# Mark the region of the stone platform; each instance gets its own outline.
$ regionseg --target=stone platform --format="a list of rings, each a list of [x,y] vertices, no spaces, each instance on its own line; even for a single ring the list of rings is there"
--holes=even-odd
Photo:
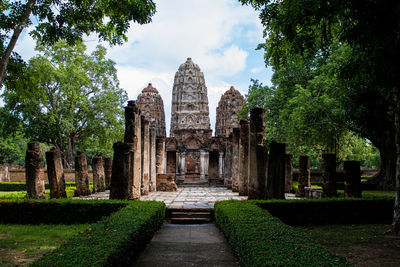
[[[181,187],[175,192],[162,192],[164,191],[151,192],[145,196],[141,196],[140,200],[144,201],[148,200],[161,201],[165,203],[168,209],[213,209],[216,201],[229,200],[229,199],[240,200],[247,200],[247,196],[240,196],[236,193],[224,187]],[[109,199],[109,190],[87,196],[74,198],[75,199]],[[301,199],[292,194],[285,194],[285,199]]]
[[[165,192],[159,191],[155,192],[151,192],[146,196],[141,196],[140,200],[144,201],[148,200],[161,201],[166,204],[167,208],[186,209],[201,208],[208,209],[213,208],[216,201],[229,200],[229,199],[242,200],[247,200],[247,196],[240,196],[236,193],[229,190],[224,187],[181,187],[175,192]],[[75,199],[109,199],[109,190],[99,193],[93,194],[89,196],[74,198]]]

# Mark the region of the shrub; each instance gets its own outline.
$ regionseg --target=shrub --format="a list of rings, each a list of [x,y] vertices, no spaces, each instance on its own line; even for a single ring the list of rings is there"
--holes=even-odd
[[[155,232],[159,229],[163,222],[165,214],[165,204],[161,202],[150,202],[130,201],[127,206],[114,213],[110,216],[106,217],[94,224],[84,232],[69,240],[58,248],[32,263],[30,266],[126,266],[137,257],[151,239]]]
[[[290,200],[276,200],[256,201],[252,202],[269,211],[272,215],[277,217],[285,223],[291,225],[310,225],[333,224],[355,224],[360,223],[364,224],[375,223],[391,223],[393,216],[393,208],[394,202],[393,198],[367,199],[343,198],[331,198],[327,199]]]
[[[26,183],[22,182],[0,182],[0,191],[26,191]],[[65,183],[66,187],[75,187],[75,182],[67,182]],[[49,184],[47,183],[45,183],[45,187],[46,189],[50,189]]]
[[[236,252],[240,260],[241,266],[344,266],[350,266],[343,257],[335,255],[311,239],[304,233],[297,230],[290,226],[283,223],[277,218],[272,216],[269,212],[258,207],[254,202],[230,200],[216,203],[214,212],[216,222],[228,239],[232,247]]]
[[[0,223],[7,224],[66,224],[89,223],[94,222],[120,209],[128,204],[128,202],[103,200],[105,201],[87,200],[74,200],[58,199],[56,200],[22,200],[10,201],[4,200],[0,201]]]

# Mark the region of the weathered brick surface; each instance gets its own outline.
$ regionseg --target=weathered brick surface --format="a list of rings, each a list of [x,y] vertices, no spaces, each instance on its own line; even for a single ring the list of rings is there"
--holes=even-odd
[[[76,156],[75,157],[75,179],[76,187],[75,196],[83,196],[90,195],[91,193],[89,189],[89,180],[87,163],[87,159],[85,154],[84,151],[78,151]]]
[[[26,170],[26,179],[27,193],[29,198],[46,198],[45,194],[44,177],[44,163],[43,156],[41,151],[39,142],[33,141],[28,143],[28,148],[26,152],[25,162]]]
[[[45,153],[47,165],[47,173],[50,189],[50,198],[65,198],[67,197],[65,189],[65,183],[64,172],[62,163],[62,159],[60,150],[54,147]]]

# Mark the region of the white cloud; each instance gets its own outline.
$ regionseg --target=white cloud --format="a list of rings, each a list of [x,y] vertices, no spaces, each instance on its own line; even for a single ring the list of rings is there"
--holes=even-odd
[[[215,110],[221,96],[231,85],[228,80],[239,86],[235,88],[245,94],[251,77],[262,72],[264,62],[254,64],[252,57],[257,44],[263,42],[262,35],[262,26],[258,18],[258,13],[248,6],[243,6],[236,0],[156,0],[157,11],[151,23],[146,25],[131,24],[131,28],[128,33],[128,41],[121,46],[109,47],[107,43],[101,43],[108,48],[108,57],[116,62],[121,87],[127,90],[130,99],[135,99],[142,89],[150,82],[157,88],[163,98],[166,115],[166,124],[169,129],[171,106],[171,98],[174,74],[187,57],[191,57],[200,67],[204,74],[208,90],[211,128],[215,127]],[[16,51],[19,51],[25,60],[29,59],[34,53],[35,42],[26,33],[17,44]],[[98,43],[96,35],[91,35],[84,39],[89,52],[94,50]]]

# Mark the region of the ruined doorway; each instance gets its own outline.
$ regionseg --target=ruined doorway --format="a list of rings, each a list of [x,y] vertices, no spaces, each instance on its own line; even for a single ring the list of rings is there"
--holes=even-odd
[[[209,154],[209,177],[210,183],[215,184],[218,182],[219,176],[219,155],[218,151],[210,151]]]
[[[167,151],[167,160],[166,173],[176,173],[176,152],[174,151]]]

